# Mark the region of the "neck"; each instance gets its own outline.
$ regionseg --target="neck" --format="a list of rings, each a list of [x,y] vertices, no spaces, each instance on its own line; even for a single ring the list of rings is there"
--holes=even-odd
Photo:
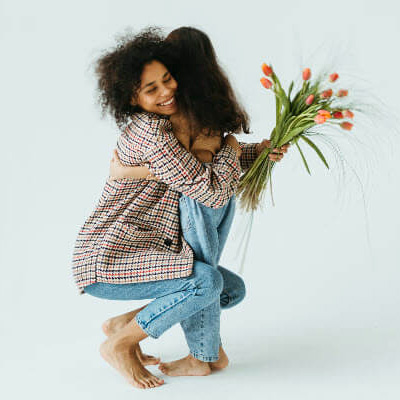
[[[179,112],[176,113],[170,116],[170,121],[173,127],[173,130],[176,132],[181,131],[183,130],[188,131],[188,122],[186,118]]]

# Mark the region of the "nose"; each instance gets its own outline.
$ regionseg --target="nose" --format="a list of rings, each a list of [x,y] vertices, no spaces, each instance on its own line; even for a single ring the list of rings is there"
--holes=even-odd
[[[175,88],[173,88],[164,84],[162,87],[162,89],[161,93],[163,97],[167,98],[172,96],[175,92]]]

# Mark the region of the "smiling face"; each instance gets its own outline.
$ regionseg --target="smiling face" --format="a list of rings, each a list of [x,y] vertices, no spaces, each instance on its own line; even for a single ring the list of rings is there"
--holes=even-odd
[[[140,106],[145,111],[151,112],[164,115],[172,115],[178,111],[175,95],[177,88],[177,83],[164,65],[158,61],[155,60],[145,65],[143,69],[141,77],[141,83],[136,95],[132,99],[131,104]]]

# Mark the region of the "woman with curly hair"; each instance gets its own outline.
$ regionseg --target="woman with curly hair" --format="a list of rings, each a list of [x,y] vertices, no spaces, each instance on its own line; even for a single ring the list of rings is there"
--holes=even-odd
[[[113,115],[119,127],[124,129],[118,141],[118,155],[126,165],[146,165],[157,179],[120,179],[107,181],[98,205],[80,230],[74,252],[74,275],[80,291],[102,298],[125,300],[156,298],[151,303],[142,308],[110,320],[103,327],[109,337],[101,346],[101,355],[134,385],[141,388],[158,386],[164,382],[146,370],[144,366],[158,361],[141,353],[139,342],[148,336],[156,338],[175,323],[180,322],[190,345],[193,359],[210,369],[213,363],[218,369],[219,321],[219,308],[202,314],[201,326],[197,325],[200,311],[220,302],[220,294],[224,286],[222,273],[209,264],[193,258],[193,251],[180,235],[179,218],[180,192],[213,209],[226,207],[233,195],[241,172],[239,155],[247,146],[255,156],[255,145],[239,145],[232,135],[227,138],[209,166],[200,162],[182,147],[171,131],[186,119],[178,112],[177,83],[165,66],[168,62],[161,37],[151,30],[143,33],[130,40],[123,40],[118,47],[98,60],[97,72],[103,109]],[[200,342],[195,338],[205,323],[214,334],[215,340]],[[233,113],[237,126],[246,126],[245,114],[238,109]],[[192,118],[187,126],[201,128],[201,119]],[[185,111],[187,116],[192,116],[190,104]],[[208,125],[208,131],[222,132]],[[223,123],[232,122],[233,118],[227,118]],[[184,100],[184,86],[180,91]]]
[[[165,41],[170,44],[172,57],[169,68],[183,90],[177,92],[180,118],[178,122],[176,113],[172,118],[174,135],[183,146],[205,164],[211,165],[213,157],[220,148],[224,132],[249,132],[247,115],[237,101],[233,90],[224,72],[218,64],[214,49],[208,36],[200,30],[189,27],[182,27],[171,32]],[[216,310],[231,308],[240,302],[245,297],[245,288],[243,280],[232,272],[218,264],[233,220],[235,209],[235,195],[233,195],[226,206],[216,209],[211,208],[192,198],[181,193],[179,201],[181,227],[184,238],[193,250],[195,259],[214,266],[222,274],[224,285],[219,301],[202,310],[187,321],[183,321],[180,325],[199,323],[207,313],[216,314]],[[198,362],[192,351],[187,357],[170,363],[161,363],[159,369],[167,375],[180,375],[207,374],[212,370],[225,368],[229,362],[219,338],[219,358],[217,362]],[[146,167],[133,167],[123,166],[116,153],[111,164],[110,176],[117,178],[141,178],[156,179]],[[197,337],[193,335],[186,337],[190,349],[195,348],[193,340],[201,337],[212,343],[216,343],[217,330],[212,331],[206,328],[197,330]],[[266,141],[261,145],[257,144],[255,148],[258,153],[270,142]],[[243,169],[247,168],[245,157],[241,156],[241,162]],[[270,157],[276,161],[283,157],[272,153]],[[247,149],[247,156],[254,145],[241,145]]]

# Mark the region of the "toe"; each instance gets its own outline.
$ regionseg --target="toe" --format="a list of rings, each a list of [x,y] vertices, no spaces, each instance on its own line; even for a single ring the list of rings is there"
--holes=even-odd
[[[164,382],[163,380],[155,376],[153,378],[153,383],[158,386],[163,384]]]
[[[136,382],[135,380],[130,383],[134,384],[132,385],[140,389],[145,389],[145,387],[141,382],[137,381]]]
[[[147,387],[150,388],[151,388],[155,386],[151,379],[152,378],[148,378],[146,379]]]
[[[143,377],[140,381],[141,383],[145,389],[149,387],[149,385],[146,379],[144,378]]]

